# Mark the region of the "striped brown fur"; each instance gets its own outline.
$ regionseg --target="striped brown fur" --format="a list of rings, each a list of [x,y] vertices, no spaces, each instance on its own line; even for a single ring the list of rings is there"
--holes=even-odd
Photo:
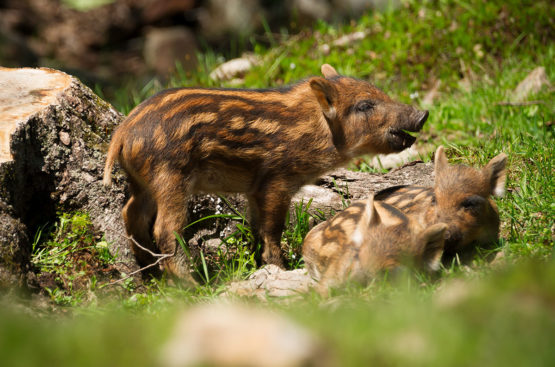
[[[319,282],[317,288],[321,294],[326,294],[329,287],[337,286],[349,279],[365,283],[383,270],[392,270],[402,265],[411,265],[423,270],[437,270],[443,249],[444,233],[447,226],[442,223],[433,225],[427,228],[422,227],[419,223],[396,208],[386,203],[375,201],[373,196],[366,200],[357,201],[331,219],[316,226],[307,234],[303,246],[303,257],[310,275]]]
[[[435,223],[443,222],[448,224],[443,261],[448,265],[456,255],[463,263],[471,260],[479,249],[490,249],[498,242],[500,221],[496,203],[490,196],[502,196],[504,191],[506,176],[506,155],[502,153],[493,158],[484,168],[478,169],[461,165],[449,165],[442,146],[435,153],[435,183],[433,187],[406,186],[393,187],[382,191],[375,195],[376,200],[396,207],[408,216],[419,222],[423,226],[428,226]]]
[[[286,88],[261,90],[182,88],[162,91],[136,107],[114,133],[106,162],[104,182],[109,185],[114,161],[118,160],[129,178],[131,196],[123,211],[128,234],[143,246],[155,250],[155,244],[164,253],[173,253],[176,245],[174,231],[180,234],[186,223],[185,210],[188,196],[198,192],[241,192],[247,194],[254,231],[263,245],[262,261],[283,266],[280,239],[291,196],[303,185],[332,169],[345,164],[353,157],[369,153],[388,153],[402,150],[414,143],[414,138],[402,130],[420,131],[429,113],[394,101],[369,83],[340,75],[329,65],[322,65],[323,77],[314,77]],[[186,262],[171,258],[164,264],[168,271],[182,277],[188,277]],[[154,259],[131,243],[140,265],[151,263]]]

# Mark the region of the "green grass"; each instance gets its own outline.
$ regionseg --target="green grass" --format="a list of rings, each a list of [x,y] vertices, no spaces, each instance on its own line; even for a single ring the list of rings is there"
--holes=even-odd
[[[38,231],[32,246],[32,255],[31,262],[39,272],[39,281],[52,300],[59,306],[74,306],[84,302],[88,295],[95,291],[98,285],[97,276],[104,277],[109,274],[110,268],[117,259],[108,251],[108,244],[94,230],[87,214],[79,213],[60,215],[59,220],[51,229],[49,238],[43,238],[43,232],[44,228]]]
[[[375,282],[366,287],[348,285],[336,291],[330,301],[313,294],[282,304],[272,301],[268,306],[292,317],[326,340],[343,365],[386,365],[459,366],[554,365],[555,353],[551,343],[555,336],[555,264],[553,258],[555,202],[553,130],[554,108],[555,11],[549,1],[526,1],[441,0],[437,1],[409,1],[393,12],[363,14],[356,22],[334,26],[322,23],[298,35],[268,36],[275,45],[255,43],[250,46],[264,61],[245,76],[243,87],[279,86],[316,74],[324,61],[333,65],[343,74],[371,80],[394,98],[417,105],[437,80],[441,80],[440,94],[429,110],[431,115],[417,144],[445,145],[450,161],[481,167],[501,151],[508,155],[507,195],[497,201],[502,222],[500,247],[505,259],[493,265],[478,259],[471,268],[455,266],[443,270],[439,279],[433,280],[410,276]],[[251,245],[252,237],[245,218],[236,213],[237,232],[227,238],[214,268],[196,260],[200,278],[205,277],[205,284],[192,290],[164,279],[154,280],[130,292],[130,286],[117,288],[104,299],[93,301],[63,288],[64,296],[58,300],[75,319],[50,314],[44,319],[30,318],[8,308],[0,313],[0,349],[5,365],[120,365],[155,366],[159,349],[169,333],[177,309],[217,299],[227,281],[246,278],[255,268]],[[201,55],[197,73],[177,72],[166,86],[154,80],[146,85],[132,84],[118,91],[109,101],[125,114],[147,97],[168,86],[227,86],[210,80],[207,74],[221,61],[222,57],[208,50]],[[551,85],[527,98],[541,103],[528,106],[505,106],[497,103],[511,100],[511,92],[536,66],[544,66]],[[75,229],[58,238],[55,232],[35,249],[34,262],[45,270],[67,272],[65,265],[49,269],[56,261],[66,263],[54,249],[75,242]],[[283,236],[290,267],[303,266],[298,253],[310,219],[302,207],[298,208]],[[365,39],[350,46],[334,48],[325,56],[319,47],[355,30],[369,32]],[[446,293],[462,290],[451,302]]]
[[[331,344],[339,347],[339,359],[344,365],[431,366],[453,366],[486,365],[490,366],[547,365],[555,359],[555,354],[547,341],[555,335],[555,316],[550,308],[553,297],[553,263],[548,266],[531,263],[489,274],[487,278],[447,281],[434,293],[424,292],[414,283],[396,284],[397,290],[386,289],[382,295],[369,301],[357,295],[352,299],[338,299],[336,307],[327,310],[313,309],[309,303],[300,306],[300,310],[295,310],[298,319],[309,324],[312,329],[331,338]]]
[[[490,271],[486,274],[468,276],[464,279],[459,275],[445,281],[433,293],[412,278],[402,278],[393,283],[376,282],[365,288],[353,286],[343,288],[332,300],[324,301],[312,293],[295,302],[271,303],[263,306],[284,314],[310,330],[327,344],[326,350],[345,366],[377,365],[396,366],[460,366],[477,365],[500,366],[550,366],[555,359],[552,341],[555,336],[555,315],[552,308],[555,298],[555,262],[546,263],[529,262]],[[170,337],[179,313],[192,305],[185,292],[178,292],[167,287],[161,289],[156,304],[133,306],[123,302],[103,308],[88,309],[72,317],[57,315],[42,319],[5,309],[0,315],[0,350],[3,356],[3,364],[10,366],[99,366],[103,365],[134,366],[157,366],[162,346]],[[215,297],[196,298],[195,303],[202,303]],[[136,304],[144,301],[143,297],[136,297]]]

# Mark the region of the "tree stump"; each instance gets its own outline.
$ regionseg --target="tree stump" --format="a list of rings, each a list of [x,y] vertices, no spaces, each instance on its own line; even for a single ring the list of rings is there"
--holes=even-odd
[[[123,116],[98,97],[78,80],[62,72],[44,68],[36,69],[16,69],[0,68],[0,201],[4,202],[5,211],[0,206],[0,215],[10,217],[9,221],[18,229],[8,242],[0,229],[0,247],[5,252],[8,245],[18,249],[18,256],[0,258],[0,268],[7,267],[13,271],[17,266],[7,264],[17,261],[24,268],[30,253],[29,239],[33,238],[38,228],[55,220],[57,211],[69,212],[80,211],[89,213],[94,226],[103,231],[111,245],[111,253],[116,253],[125,268],[136,266],[125,239],[120,235],[125,233],[120,213],[125,195],[122,174],[108,190],[101,184],[105,154],[111,133]]]

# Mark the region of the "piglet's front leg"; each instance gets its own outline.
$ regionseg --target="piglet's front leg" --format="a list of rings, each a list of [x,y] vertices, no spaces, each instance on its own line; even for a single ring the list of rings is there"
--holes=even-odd
[[[253,229],[255,237],[261,241],[262,245],[262,262],[265,264],[274,264],[284,269],[284,257],[281,250],[281,237],[287,212],[292,196],[288,190],[283,190],[278,182],[271,182],[263,186],[265,188],[253,195],[250,201],[252,214],[257,214],[253,221],[257,227]]]

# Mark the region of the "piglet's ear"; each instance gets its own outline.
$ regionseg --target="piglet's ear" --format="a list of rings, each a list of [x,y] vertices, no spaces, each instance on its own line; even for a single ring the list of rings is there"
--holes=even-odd
[[[336,110],[334,105],[337,103],[337,99],[338,95],[337,90],[333,83],[324,78],[320,77],[314,77],[309,80],[310,86],[320,105],[325,116],[330,120],[334,120],[336,116]]]
[[[339,75],[335,69],[331,65],[327,64],[323,64],[321,67],[321,71],[325,78],[330,78],[335,77]]]
[[[448,161],[443,146],[439,146],[436,151],[435,153],[434,160],[434,170],[437,175],[437,171],[440,171],[447,166],[448,166]]]
[[[443,146],[439,146],[436,151],[435,153],[434,160],[434,171],[436,183],[438,182],[438,179],[442,172],[443,171],[448,167],[448,161]]]
[[[491,189],[490,193],[497,197],[501,197],[505,194],[506,174],[506,164],[507,158],[506,154],[502,153],[495,157],[484,167],[482,171],[486,179],[491,185]]]
[[[421,246],[423,246],[423,252],[422,257],[425,268],[429,271],[437,271],[439,269],[444,248],[445,232],[447,228],[447,224],[443,223],[438,223],[429,227],[420,234],[419,239]]]
[[[381,223],[381,219],[375,207],[374,199],[374,195],[372,195],[364,202],[366,203],[365,208],[365,214],[366,222],[367,226],[372,226],[377,225]]]

